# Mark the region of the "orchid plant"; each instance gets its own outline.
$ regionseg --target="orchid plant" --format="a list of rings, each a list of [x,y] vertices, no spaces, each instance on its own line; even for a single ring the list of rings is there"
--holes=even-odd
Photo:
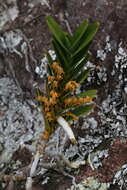
[[[54,61],[48,52],[46,54],[48,61],[47,69],[48,75],[45,81],[46,83],[46,93],[42,94],[40,91],[37,96],[37,100],[41,102],[42,106],[42,110],[45,122],[45,129],[42,135],[42,139],[48,139],[58,126],[61,125],[67,134],[70,139],[72,143],[76,143],[76,140],[70,125],[70,120],[77,120],[79,116],[89,113],[93,109],[95,104],[94,105],[93,99],[96,95],[97,91],[95,90],[89,90],[81,93],[77,93],[76,89],[80,87],[80,86],[87,78],[89,76],[90,70],[89,68],[85,69],[85,64],[86,64],[91,55],[89,49],[92,43],[94,37],[97,31],[99,26],[98,21],[90,25],[87,19],[81,24],[79,26],[76,30],[73,35],[63,31],[61,27],[57,23],[51,16],[47,16],[47,22],[48,26],[52,34],[52,43],[56,56],[56,60]]]
[[[26,177],[26,190],[32,190],[33,177],[36,175],[36,171],[40,157],[40,155],[44,153],[47,142],[49,138],[54,132],[59,125],[62,126],[65,131],[70,139],[72,143],[76,143],[75,137],[70,125],[72,120],[77,120],[80,115],[88,114],[95,106],[93,99],[96,95],[97,91],[95,90],[90,90],[83,92],[78,93],[77,88],[86,80],[90,73],[90,69],[85,66],[87,62],[91,55],[89,49],[92,43],[94,37],[99,27],[99,23],[95,22],[96,23],[91,24],[86,20],[76,29],[73,35],[63,31],[61,27],[57,23],[51,16],[47,16],[47,22],[48,26],[52,34],[52,42],[54,50],[56,55],[56,60],[53,59],[47,51],[46,55],[48,60],[47,69],[48,74],[45,80],[46,86],[46,92],[42,93],[38,88],[37,99],[41,104],[43,114],[45,123],[44,131],[42,135],[42,139],[39,138],[36,145],[36,153],[30,166],[29,175],[24,176],[14,175],[8,176],[6,175],[0,176],[0,179],[4,179],[6,182],[6,179],[19,180],[24,180]],[[79,163],[70,162],[67,158],[66,160],[62,155],[58,155],[69,167],[78,169],[79,165],[86,163],[84,160]],[[43,164],[44,169],[46,164]],[[59,166],[59,168],[63,165]]]

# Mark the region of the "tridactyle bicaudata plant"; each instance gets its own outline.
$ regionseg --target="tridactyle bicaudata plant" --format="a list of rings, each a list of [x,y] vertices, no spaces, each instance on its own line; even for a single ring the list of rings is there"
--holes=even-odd
[[[70,139],[72,143],[77,143],[71,127],[70,122],[73,120],[78,119],[79,116],[89,113],[94,107],[93,99],[96,95],[96,90],[89,90],[84,92],[78,93],[76,89],[80,87],[81,83],[83,83],[90,73],[90,69],[85,67],[85,65],[90,57],[89,49],[92,43],[94,37],[100,25],[96,22],[90,25],[86,19],[75,31],[73,35],[63,31],[61,28],[51,16],[47,16],[47,23],[52,34],[52,42],[54,50],[56,55],[56,59],[54,61],[48,52],[46,53],[48,61],[47,68],[48,75],[45,81],[46,85],[46,92],[42,93],[38,88],[37,100],[42,103],[42,110],[44,118],[45,124],[44,131],[42,135],[42,139],[39,138],[37,145],[37,150],[30,169],[29,176],[27,176],[26,186],[26,190],[32,190],[32,178],[36,175],[36,170],[39,160],[40,155],[45,151],[46,144],[48,139],[54,132],[56,128],[60,125],[65,131]],[[66,165],[71,165],[71,167],[76,168],[77,166],[73,164],[66,160]],[[13,179],[18,180],[20,176],[13,176]],[[24,175],[20,177],[24,179]]]
[[[48,75],[46,79],[46,94],[39,93],[37,97],[38,101],[42,102],[42,109],[45,122],[45,129],[41,138],[48,139],[58,126],[62,126],[65,131],[70,139],[72,143],[77,143],[69,123],[72,120],[78,119],[79,116],[86,114],[92,110],[94,106],[92,99],[96,96],[96,90],[90,90],[80,93],[76,93],[76,89],[80,87],[80,86],[88,76],[90,72],[90,68],[86,69],[85,65],[90,57],[89,49],[92,43],[94,37],[100,24],[96,22],[92,24],[89,24],[87,19],[81,24],[79,26],[76,30],[73,35],[63,31],[61,28],[51,16],[47,16],[47,22],[48,26],[52,34],[52,42],[53,46],[56,56],[56,60],[54,61],[48,52],[46,53],[48,61],[47,69]]]

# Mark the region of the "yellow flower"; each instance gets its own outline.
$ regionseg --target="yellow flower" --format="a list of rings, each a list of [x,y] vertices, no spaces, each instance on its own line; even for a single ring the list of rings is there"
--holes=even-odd
[[[79,85],[80,84],[75,81],[69,81],[65,86],[64,90],[66,91],[69,90],[74,91]]]

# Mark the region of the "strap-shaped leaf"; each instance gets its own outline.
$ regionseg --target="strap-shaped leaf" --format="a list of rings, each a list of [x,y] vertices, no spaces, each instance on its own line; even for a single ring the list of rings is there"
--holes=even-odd
[[[97,90],[93,89],[94,90],[88,90],[84,92],[77,94],[76,96],[80,97],[84,97],[88,96],[92,98],[96,97],[97,93]]]
[[[72,54],[70,65],[71,68],[74,68],[76,64],[82,60],[87,54],[91,45],[92,41],[88,44],[86,45],[88,46],[86,46],[79,52],[74,56]],[[89,53],[90,55],[90,52]]]
[[[44,117],[45,127],[46,130],[50,132],[51,128],[51,127],[47,119]]]
[[[88,69],[83,71],[79,74],[78,73],[80,72],[76,73],[79,75],[77,77],[77,75],[73,75],[69,76],[67,74],[67,78],[62,81],[61,86],[62,87],[70,80],[74,80],[79,83],[82,84],[80,83],[84,82],[85,78],[86,80],[89,75],[90,71],[90,69]],[[67,93],[65,93],[64,95],[65,97]]]
[[[48,63],[51,64],[53,63],[53,60],[51,56],[48,52],[46,52],[46,56],[48,60]]]
[[[51,65],[49,64],[48,63],[47,68],[48,74],[52,76],[54,75],[52,68],[51,70]]]
[[[78,73],[82,70],[84,66],[87,62],[90,57],[90,54],[89,53],[85,56],[84,57],[75,67],[76,68],[71,67],[71,70],[69,72],[70,76],[69,79],[70,79],[74,76],[78,75]]]
[[[72,79],[78,75],[80,74],[78,73],[82,71],[81,70],[87,62],[91,55],[89,51],[89,53],[87,53],[90,45],[89,43],[88,47],[85,48],[82,54],[82,51],[81,54],[83,55],[78,54],[80,55],[76,55],[78,56],[74,58],[76,59],[73,58],[72,61],[70,57],[71,62],[72,63],[68,62],[69,68],[68,67],[66,78],[63,83],[64,84],[68,81]],[[84,53],[85,51],[86,53],[86,54]]]
[[[88,69],[84,71],[79,74],[79,76],[75,79],[75,76],[74,79],[77,80],[75,81],[81,84],[83,81],[84,83],[84,81],[88,76],[90,72],[90,69]]]
[[[66,33],[66,38],[68,38],[69,43],[72,47],[73,40],[73,36],[72,36],[68,33]]]
[[[54,49],[56,53],[57,58],[61,64],[61,65],[63,68],[65,72],[68,67],[68,62],[67,57],[68,59],[68,54],[61,46],[54,38],[53,41],[52,41]]]
[[[73,40],[74,42],[71,48],[74,49],[76,48],[77,44],[80,44],[78,43],[84,34],[88,26],[88,20],[85,20],[82,24],[81,23],[75,32],[73,36]]]
[[[51,65],[53,62],[53,60],[51,56],[48,52],[46,52],[46,56],[48,60],[47,70],[49,75],[54,75],[52,68],[51,70]]]
[[[66,44],[67,44],[68,49],[71,49],[69,48],[73,45],[71,45],[72,41],[72,37],[68,34],[70,33],[65,33]]]
[[[78,116],[87,114],[94,108],[95,104],[86,104],[88,105],[80,106],[76,108],[71,111],[74,115]]]
[[[74,55],[75,55],[79,52],[92,40],[98,29],[99,25],[99,23],[97,22],[93,24],[91,24],[89,25],[85,33],[78,43],[76,47],[75,48],[77,49],[76,52],[74,48],[70,50],[73,51],[71,52],[75,51]]]
[[[66,36],[65,38],[66,34],[65,31],[64,33],[62,29],[56,22],[53,18],[54,17],[48,16],[47,17],[47,23],[49,28],[53,35],[56,39],[61,45],[64,49],[67,49],[66,44],[67,46]]]

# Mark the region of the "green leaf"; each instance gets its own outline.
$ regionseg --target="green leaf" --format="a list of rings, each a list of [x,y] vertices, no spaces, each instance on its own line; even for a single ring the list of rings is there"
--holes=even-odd
[[[48,63],[47,68],[48,74],[52,76],[54,75],[52,68],[51,70],[51,65],[49,64]]]
[[[62,29],[56,22],[53,18],[54,17],[48,16],[47,17],[47,23],[49,28],[53,35],[56,39],[61,45],[63,48],[67,50],[66,44],[67,45],[66,37],[66,33],[65,32],[64,33]]]
[[[48,60],[47,71],[48,69],[48,74],[50,75],[54,75],[53,72],[52,68],[51,70],[51,65],[53,62],[53,60],[51,56],[48,52],[46,52],[46,56]]]
[[[75,55],[79,52],[86,46],[87,46],[87,45],[91,40],[92,42],[92,40],[96,33],[98,29],[99,25],[99,23],[95,22],[97,23],[91,24],[89,25],[85,33],[81,39],[78,43],[76,48],[79,48],[75,51],[74,55]],[[75,49],[73,48],[74,49],[71,48],[72,53]]]
[[[65,78],[66,79],[62,81],[61,86],[62,87],[70,80],[74,80],[79,83],[82,84],[80,83],[84,82],[84,80],[88,78],[90,71],[90,69],[89,69],[82,71],[79,75],[77,72],[78,76],[75,74],[76,75],[71,75],[70,77],[70,75]],[[66,92],[67,93],[63,94],[64,97],[68,96],[66,95],[70,93]]]
[[[74,42],[71,48],[74,49],[76,48],[77,44],[82,37],[84,34],[88,26],[88,20],[85,20],[82,24],[81,23],[75,32],[73,36],[73,40]]]
[[[72,46],[73,41],[73,37],[68,33],[66,33],[66,37],[68,42],[69,40],[69,44]]]
[[[49,131],[50,133],[51,127],[47,119],[44,117],[45,127],[46,131]]]
[[[90,72],[90,69],[88,69],[80,73],[78,77],[76,79],[74,78],[76,81],[77,82],[81,84],[83,81],[84,83],[84,81],[88,76]]]
[[[51,56],[48,52],[46,52],[46,56],[48,60],[48,63],[51,64],[53,63],[53,60]]]
[[[74,68],[78,62],[79,63],[88,53],[88,51],[92,42],[92,41],[79,52],[74,56],[72,55],[73,56],[69,59],[71,59],[70,66],[72,68]],[[90,51],[89,54],[91,54]]]
[[[67,57],[68,59],[68,54],[61,46],[54,38],[53,41],[52,41],[55,52],[58,60],[61,64],[62,68],[63,66],[64,72],[66,70],[68,66],[68,62]]]
[[[74,115],[78,116],[82,115],[87,114],[94,108],[95,104],[86,104],[88,105],[80,106],[71,111]]]
[[[72,37],[68,34],[70,33],[65,33],[65,37],[68,48],[72,47],[71,46],[72,40]]]
[[[74,76],[78,75],[78,73],[82,70],[84,66],[87,62],[90,57],[90,54],[89,53],[85,56],[84,57],[80,62],[79,61],[75,67],[73,66],[72,66],[70,71],[69,72],[69,79],[70,81],[73,77]]]
[[[84,97],[88,96],[92,98],[96,97],[97,93],[97,90],[93,89],[94,90],[90,90],[77,94],[76,96],[80,97]]]

